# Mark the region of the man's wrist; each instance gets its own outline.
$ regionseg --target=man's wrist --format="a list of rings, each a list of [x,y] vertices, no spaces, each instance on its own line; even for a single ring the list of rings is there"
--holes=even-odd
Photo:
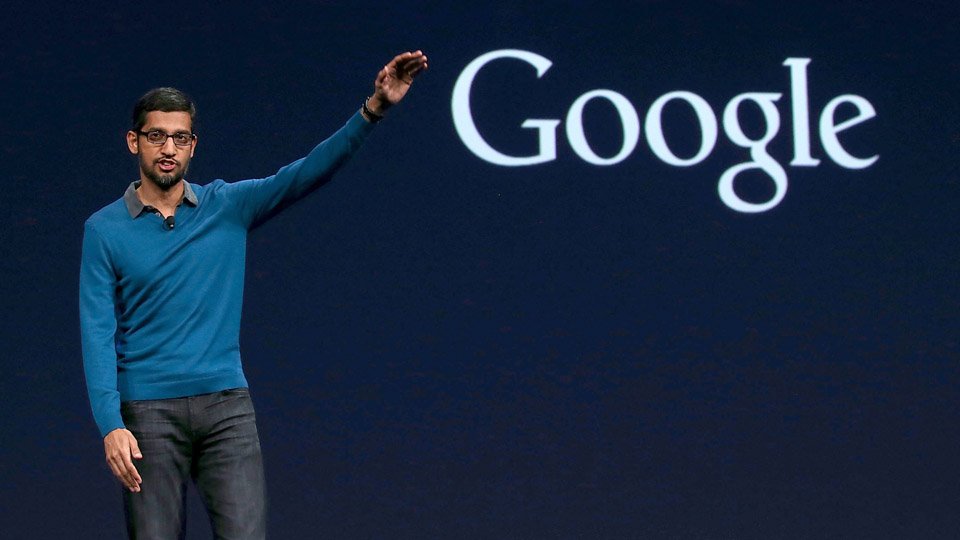
[[[368,105],[370,98],[362,102],[360,111],[361,115],[368,123],[372,123],[374,124],[380,122],[383,118],[382,114],[377,114],[379,113],[373,111]]]
[[[364,109],[366,113],[370,113],[374,117],[382,118],[389,107],[388,103],[375,93],[368,97],[364,102]]]

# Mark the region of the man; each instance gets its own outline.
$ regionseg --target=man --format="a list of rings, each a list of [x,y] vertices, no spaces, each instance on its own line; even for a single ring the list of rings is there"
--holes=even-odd
[[[183,180],[198,143],[193,130],[195,107],[186,94],[171,88],[152,89],[134,107],[133,127],[125,137],[129,151],[138,157],[140,176],[120,199],[98,211],[85,223],[80,279],[80,317],[85,375],[94,416],[103,439],[107,464],[123,486],[127,528],[132,538],[182,538],[184,533],[184,498],[187,479],[195,481],[206,504],[216,538],[263,538],[265,534],[265,488],[257,428],[239,353],[239,331],[247,231],[326,182],[352,154],[388,108],[402,100],[415,77],[427,68],[427,57],[420,51],[398,54],[376,76],[373,93],[343,127],[307,155],[267,178],[230,183],[217,180],[201,187]]]

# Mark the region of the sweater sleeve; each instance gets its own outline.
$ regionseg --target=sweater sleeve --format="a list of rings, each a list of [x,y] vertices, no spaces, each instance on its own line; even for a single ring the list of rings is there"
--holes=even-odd
[[[81,261],[79,291],[80,325],[84,369],[89,399],[95,420],[102,437],[115,429],[124,427],[120,412],[120,401],[117,383],[117,359],[115,336],[117,327],[115,305],[116,279],[107,248],[99,235],[89,222],[85,225]]]
[[[358,111],[338,131],[315,147],[307,156],[281,168],[276,174],[262,179],[248,180],[227,184],[226,189],[236,204],[242,220],[248,228],[255,227],[291,204],[302,198],[329,181],[357,150],[373,128],[373,124],[367,122]]]

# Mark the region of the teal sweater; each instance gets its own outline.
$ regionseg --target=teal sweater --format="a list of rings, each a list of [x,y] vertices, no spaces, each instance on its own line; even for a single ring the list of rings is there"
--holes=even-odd
[[[120,401],[182,397],[248,386],[240,363],[239,340],[247,231],[326,182],[356,150],[373,127],[358,112],[347,124],[301,159],[281,168],[273,177],[229,183],[219,180],[203,186],[189,185],[196,197],[196,206],[180,205],[173,230],[164,228],[158,215],[145,212],[133,218],[122,198],[92,215],[85,223],[80,274],[80,322],[84,368],[91,407],[101,436],[124,426],[120,413]]]

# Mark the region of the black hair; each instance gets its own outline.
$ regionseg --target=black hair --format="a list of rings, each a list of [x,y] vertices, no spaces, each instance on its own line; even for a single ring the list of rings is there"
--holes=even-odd
[[[147,114],[152,111],[173,112],[180,111],[189,113],[192,127],[195,123],[196,109],[191,98],[183,92],[175,88],[169,87],[161,87],[150,90],[137,101],[132,113],[133,130],[138,131],[144,126]]]

